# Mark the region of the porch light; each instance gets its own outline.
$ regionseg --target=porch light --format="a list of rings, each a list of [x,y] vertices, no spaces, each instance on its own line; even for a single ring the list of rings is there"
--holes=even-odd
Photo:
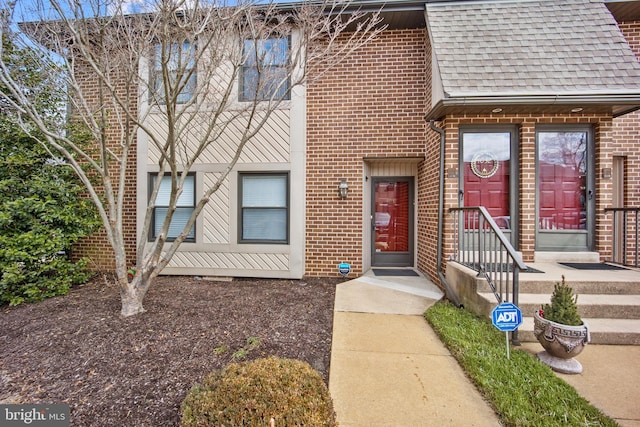
[[[346,179],[341,179],[339,186],[338,184],[338,189],[339,197],[343,199],[346,199],[348,194],[349,188]]]

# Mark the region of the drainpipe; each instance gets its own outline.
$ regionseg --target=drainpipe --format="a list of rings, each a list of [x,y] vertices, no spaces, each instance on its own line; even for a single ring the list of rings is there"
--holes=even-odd
[[[458,307],[462,307],[457,297],[452,291],[445,276],[442,272],[442,249],[444,218],[444,197],[445,175],[445,131],[435,125],[435,121],[432,119],[429,123],[431,129],[440,134],[440,153],[439,176],[439,193],[438,216],[437,249],[437,266],[438,276],[445,290],[447,298],[454,303]]]

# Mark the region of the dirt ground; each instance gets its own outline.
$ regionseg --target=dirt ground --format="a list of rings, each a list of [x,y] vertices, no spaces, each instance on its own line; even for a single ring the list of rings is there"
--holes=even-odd
[[[179,424],[179,407],[190,388],[208,373],[234,361],[249,360],[270,355],[304,360],[328,378],[335,288],[342,278],[312,278],[301,280],[237,279],[231,282],[216,282],[184,277],[159,277],[151,287],[144,301],[146,313],[128,318],[120,317],[119,294],[114,283],[101,276],[89,283],[75,288],[66,296],[12,308],[0,306],[0,403],[63,403],[71,406],[71,426],[175,426]]]

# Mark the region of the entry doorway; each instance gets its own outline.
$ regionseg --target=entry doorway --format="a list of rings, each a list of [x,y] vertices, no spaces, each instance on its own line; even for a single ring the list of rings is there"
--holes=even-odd
[[[372,177],[372,206],[371,210],[372,252],[372,265],[383,267],[408,267],[414,265],[414,177]]]
[[[576,252],[593,250],[593,239],[595,223],[595,186],[592,132],[586,127],[543,128],[537,130],[537,222],[536,249],[541,251]]]
[[[459,206],[469,207],[484,206],[498,226],[515,247],[517,247],[518,213],[517,203],[518,199],[517,149],[517,128],[510,126],[484,126],[480,127],[461,128],[460,137],[460,167],[461,175],[459,193]]]

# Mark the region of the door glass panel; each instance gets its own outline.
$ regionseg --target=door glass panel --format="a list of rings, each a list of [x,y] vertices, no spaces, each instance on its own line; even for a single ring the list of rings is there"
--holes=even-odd
[[[510,202],[510,178],[511,136],[509,132],[490,133],[480,132],[465,132],[462,136],[463,149],[464,206],[484,206],[500,228],[505,229],[511,229]]]
[[[540,230],[586,230],[586,165],[587,133],[579,131],[569,132],[539,132],[538,139],[538,172],[539,200],[538,214]]]
[[[375,249],[376,252],[404,252],[409,251],[409,198],[410,182],[382,181],[377,181],[374,187]]]

